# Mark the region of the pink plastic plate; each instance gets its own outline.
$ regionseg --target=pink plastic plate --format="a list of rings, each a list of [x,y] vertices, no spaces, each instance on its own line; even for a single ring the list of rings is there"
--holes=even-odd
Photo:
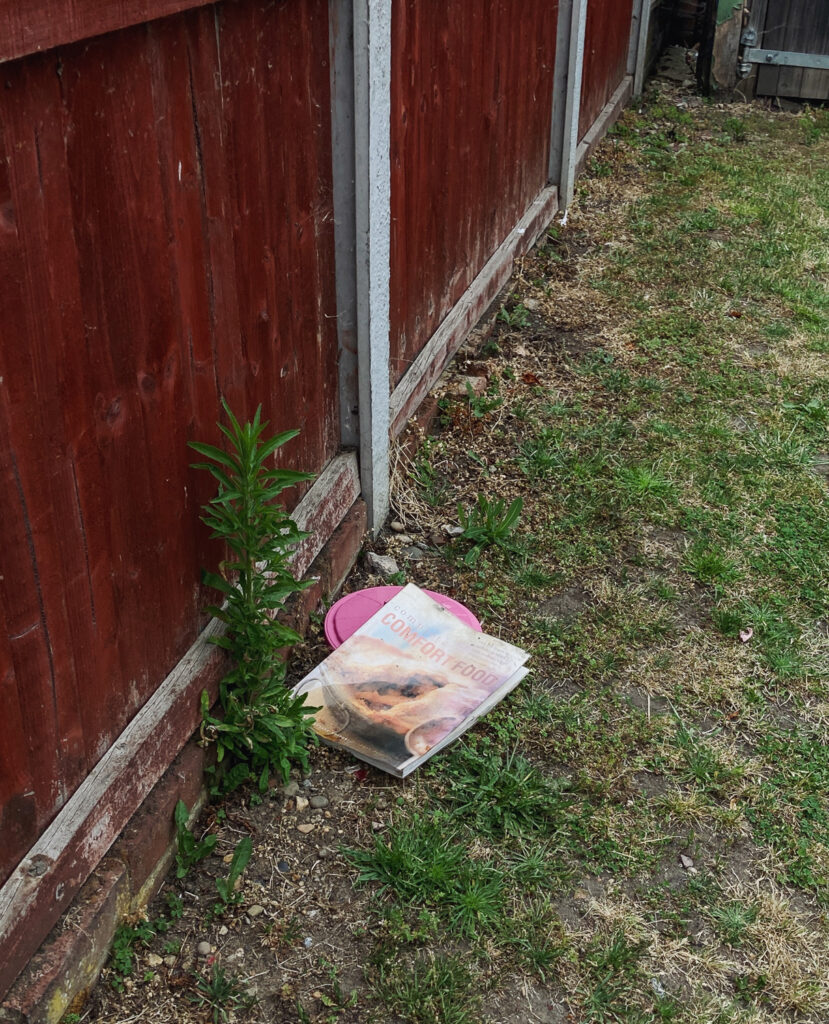
[[[324,624],[325,635],[332,648],[337,648],[381,608],[404,588],[400,586],[378,586],[351,593],[338,600],[327,613]],[[478,620],[470,610],[460,603],[449,597],[426,589],[426,593],[454,614],[457,618],[480,633],[482,628]]]

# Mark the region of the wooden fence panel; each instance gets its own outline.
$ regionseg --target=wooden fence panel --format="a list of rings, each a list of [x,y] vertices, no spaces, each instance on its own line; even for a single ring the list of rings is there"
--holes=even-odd
[[[579,121],[579,140],[583,139],[626,74],[633,8],[633,0],[588,0]]]
[[[392,6],[391,243],[391,379],[396,384],[461,295],[546,183],[549,146],[558,4],[547,0],[498,0],[484,5],[453,0],[437,5],[400,0]]]
[[[217,439],[218,394],[245,416],[260,402],[277,430],[299,425],[303,434],[285,450],[285,464],[317,471],[338,449],[337,352],[330,139],[327,0],[255,1],[196,10],[5,64],[0,101],[0,472],[6,498],[0,524],[0,619],[6,618],[0,651],[0,706],[23,727],[4,743],[0,811],[4,840],[0,855],[0,882],[191,644],[204,622],[200,566],[216,562],[217,552],[197,518],[211,487],[205,476],[189,468],[188,439]]]

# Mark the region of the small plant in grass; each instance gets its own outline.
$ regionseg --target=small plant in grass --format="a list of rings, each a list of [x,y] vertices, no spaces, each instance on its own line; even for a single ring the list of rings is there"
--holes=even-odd
[[[709,744],[694,730],[685,726],[683,722],[677,721],[676,742],[684,760],[688,774],[703,790],[717,796],[722,795],[726,786],[741,779],[744,774],[743,767],[726,765],[714,748]]]
[[[696,542],[687,551],[685,555],[685,563],[688,570],[699,582],[720,587],[737,581],[741,575],[739,567],[721,549],[703,542]]]
[[[174,818],[176,829],[177,850],[176,855],[176,877],[180,879],[185,877],[194,865],[211,854],[217,842],[217,836],[209,833],[203,840],[197,840],[188,828],[189,811],[183,800],[179,799],[174,810]]]
[[[218,965],[214,965],[209,977],[196,976],[196,993],[190,997],[191,1001],[211,1018],[214,1024],[229,1020],[229,1014],[239,1010],[245,1010],[254,1005],[255,999],[246,992],[239,978],[227,973]]]
[[[311,478],[308,474],[268,466],[275,452],[298,433],[293,430],[265,438],[267,423],[262,421],[260,406],[251,422],[241,425],[223,400],[230,426],[218,425],[229,443],[229,450],[194,441],[190,446],[209,461],[196,465],[212,474],[218,483],[218,494],[207,503],[203,520],[212,530],[212,537],[223,541],[231,554],[218,573],[204,573],[205,583],[222,594],[225,604],[207,609],[227,626],[226,632],[213,640],[229,652],[234,665],[219,685],[219,714],[211,713],[208,694],[202,693],[203,739],[216,742],[218,775],[214,792],[229,791],[251,778],[257,779],[262,792],[267,788],[270,771],[278,770],[287,782],[292,760],[307,764],[307,745],[314,740],[311,725],[314,710],[305,706],[305,696],[294,697],[285,686],[284,650],[301,639],[276,617],[291,594],[307,585],[296,581],[289,570],[289,553],[304,535],[275,499],[284,489]]]
[[[521,329],[528,327],[530,324],[530,316],[529,311],[524,304],[519,301],[513,301],[508,305],[502,305],[497,316],[498,320],[510,327]]]
[[[481,1019],[479,1010],[480,998],[479,988],[469,968],[460,957],[446,956],[422,957],[409,964],[401,962],[392,952],[380,958],[377,967],[378,976],[374,986],[375,994],[392,1013],[413,1024],[473,1024]]]
[[[175,892],[167,892],[165,899],[167,904],[167,912],[170,919],[175,920],[181,919],[183,915],[183,901]]]
[[[414,461],[412,468],[412,476],[424,500],[432,507],[438,507],[444,502],[449,486],[446,476],[437,470],[434,464],[437,457],[441,455],[439,444],[434,443],[431,438],[426,437]]]
[[[325,1020],[327,1024],[336,1024],[343,1013],[355,1006],[358,1000],[357,990],[353,989],[346,993],[340,982],[338,969],[336,965],[331,963],[325,958],[319,958],[319,966],[326,970],[330,983],[330,991],[319,991],[319,999],[326,1011]]]
[[[379,882],[382,890],[391,890],[401,901],[439,908],[458,934],[470,936],[495,928],[503,912],[504,900],[504,873],[483,861],[470,859],[457,828],[446,815],[438,812],[429,818],[417,815],[396,823],[385,837],[375,836],[374,849],[346,851],[346,857],[359,869],[357,883]]]
[[[759,910],[758,904],[745,904],[737,900],[712,908],[711,915],[718,933],[722,940],[727,944],[734,947],[742,945],[747,928],[756,921]]]
[[[475,419],[483,419],[490,412],[500,407],[503,403],[503,398],[499,395],[497,383],[482,394],[477,394],[468,379],[465,383],[465,387],[469,404],[469,412]]]
[[[124,989],[123,979],[132,975],[135,964],[135,946],[140,945],[146,947],[155,935],[155,930],[149,921],[141,921],[134,925],[126,923],[119,926],[115,933],[110,952],[110,960],[109,965],[114,975],[111,981],[112,987],[119,991]]]
[[[231,861],[227,878],[216,878],[216,888],[221,902],[217,904],[215,909],[220,913],[230,905],[239,901],[239,895],[236,891],[236,884],[249,862],[252,852],[252,841],[250,836],[245,836],[240,840],[235,849]]]
[[[540,832],[550,832],[565,819],[573,798],[563,791],[567,783],[550,781],[515,751],[479,750],[463,744],[455,750],[451,760],[443,768],[450,781],[446,797],[455,814],[468,820],[481,832],[489,837],[520,836]]]
[[[523,497],[518,497],[507,507],[505,499],[489,500],[479,492],[476,503],[468,510],[458,503],[458,513],[459,523],[463,530],[460,539],[472,544],[463,560],[468,564],[473,564],[486,547],[497,546],[507,549],[511,548],[510,538],[517,525],[523,506]]]

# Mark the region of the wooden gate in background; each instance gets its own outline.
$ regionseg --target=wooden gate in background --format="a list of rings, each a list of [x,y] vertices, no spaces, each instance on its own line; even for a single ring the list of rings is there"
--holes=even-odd
[[[753,0],[749,24],[742,38],[744,63],[757,65],[756,95],[821,101],[829,99],[829,9],[825,0]]]

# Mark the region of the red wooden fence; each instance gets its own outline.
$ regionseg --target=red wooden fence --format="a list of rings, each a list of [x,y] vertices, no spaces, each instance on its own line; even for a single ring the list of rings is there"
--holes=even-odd
[[[275,427],[303,429],[284,454],[287,464],[317,471],[338,447],[338,424],[327,0],[229,3],[194,10],[7,63],[0,68],[0,468],[4,509],[0,521],[0,710],[5,728],[0,750],[0,883],[196,637],[204,622],[200,567],[217,559],[197,516],[211,484],[189,466],[188,439],[214,439],[220,393],[244,416],[260,401]],[[74,16],[121,12],[136,5],[79,3]],[[52,44],[61,26],[33,15],[31,23]]]
[[[439,5],[403,0],[377,0],[0,0],[0,666],[0,885],[6,933],[0,935],[1,994],[149,789],[127,797],[122,775],[113,787],[107,761],[121,750],[145,749],[134,736],[150,710],[153,722],[182,722],[169,711],[199,676],[173,677],[171,704],[160,707],[168,673],[183,660],[205,622],[199,570],[219,557],[197,517],[212,488],[206,475],[190,468],[189,439],[217,440],[220,395],[245,417],[261,402],[276,430],[299,426],[302,434],[280,456],[288,466],[319,471],[340,449],[337,316],[350,354],[343,377],[350,439],[364,392],[371,398],[358,434],[366,494],[388,475],[385,346],[388,340],[391,425],[397,431],[527,247],[572,190],[576,125],[595,143],[613,112],[604,107],[626,75],[633,0],[588,0],[583,75],[563,52],[556,72],[556,35],[573,48],[574,26],[585,27],[583,1],[553,0],[447,1]],[[336,458],[303,508],[329,534],[357,494],[355,455]],[[42,880],[23,858],[74,793],[47,837],[71,818],[66,841],[54,837],[54,876]],[[89,780],[105,792],[105,823],[74,814],[86,791],[77,788],[109,749],[110,757]],[[189,717],[176,734],[177,751],[194,724]],[[83,845],[99,825],[98,846]],[[419,353],[417,372],[400,382]]]
[[[396,384],[472,280],[547,182],[557,16],[556,0],[499,0],[483,4],[454,0],[438,5],[402,0],[392,6],[391,238],[391,378]]]
[[[587,11],[579,125],[579,139],[584,137],[626,74],[633,7],[633,0],[588,0]]]

